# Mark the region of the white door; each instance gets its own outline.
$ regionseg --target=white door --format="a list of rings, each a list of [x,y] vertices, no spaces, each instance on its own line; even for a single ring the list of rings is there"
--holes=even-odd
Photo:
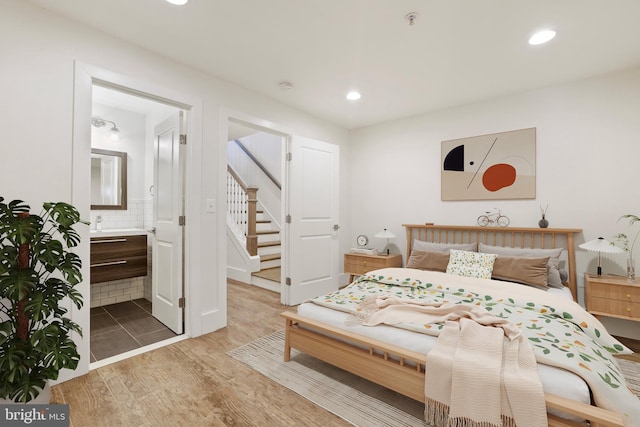
[[[288,204],[291,220],[288,226],[288,234],[286,275],[290,280],[290,285],[285,285],[282,295],[282,303],[289,305],[295,305],[309,299],[338,289],[339,261],[339,146],[302,137],[292,136],[290,147],[291,159],[288,163]]]
[[[180,131],[184,112],[181,111],[155,127],[154,156],[154,192],[153,223],[155,230],[152,247],[152,315],[179,335],[183,333],[183,309],[180,304],[183,293],[183,228],[180,224],[180,218],[183,214],[183,168],[181,158]]]

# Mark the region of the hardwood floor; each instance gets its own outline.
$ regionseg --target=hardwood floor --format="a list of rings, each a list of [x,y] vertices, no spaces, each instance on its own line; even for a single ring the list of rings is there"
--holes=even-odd
[[[229,357],[226,352],[284,327],[284,322],[278,314],[289,308],[280,304],[278,294],[260,288],[236,284],[228,284],[228,327],[194,339],[190,339],[94,370],[86,375],[53,387],[51,403],[69,404],[72,427],[127,426],[349,426],[350,424]]]
[[[228,327],[200,337],[187,340],[91,371],[88,375],[52,387],[52,403],[70,404],[71,423],[72,427],[158,426],[349,426],[350,424],[227,356],[226,352],[284,327],[284,322],[278,314],[289,308],[280,304],[278,294],[256,287],[230,283],[228,287]],[[639,353],[640,341],[623,339],[623,343]]]

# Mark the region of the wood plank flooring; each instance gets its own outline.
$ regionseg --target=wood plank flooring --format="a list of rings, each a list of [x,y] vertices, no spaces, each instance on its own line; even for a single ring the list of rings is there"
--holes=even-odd
[[[284,327],[284,322],[278,313],[290,308],[280,304],[278,294],[260,288],[237,284],[228,284],[228,327],[200,337],[187,340],[107,366],[92,371],[86,375],[53,387],[52,402],[70,404],[71,427],[127,426],[349,426],[350,424],[227,356],[226,352]]]
[[[234,283],[228,285],[228,327],[200,337],[187,340],[91,371],[88,375],[52,387],[52,403],[70,404],[71,427],[155,426],[349,426],[350,424],[227,356],[226,352],[284,327],[284,323],[278,313],[290,308],[280,304],[278,294],[256,287]],[[640,352],[640,341],[624,339],[623,343],[636,351]]]

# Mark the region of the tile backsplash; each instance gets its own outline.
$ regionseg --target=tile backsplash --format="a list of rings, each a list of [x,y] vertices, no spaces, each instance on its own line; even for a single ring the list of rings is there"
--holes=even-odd
[[[139,199],[137,200],[128,200],[128,210],[91,210],[90,214],[91,218],[91,229],[97,229],[99,220],[101,220],[101,227],[103,230],[110,229],[135,228],[145,228],[151,223],[152,209],[152,200],[145,200]]]
[[[144,298],[144,277],[135,278],[91,284],[91,308],[127,301]]]

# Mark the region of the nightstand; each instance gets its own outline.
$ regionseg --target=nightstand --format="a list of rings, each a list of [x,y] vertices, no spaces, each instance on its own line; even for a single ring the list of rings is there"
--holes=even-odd
[[[392,254],[388,255],[384,254],[378,255],[370,255],[354,253],[345,253],[344,258],[344,274],[350,274],[350,283],[352,282],[355,276],[359,276],[373,270],[390,267],[402,267],[402,254]]]
[[[636,279],[632,281],[628,281],[626,277],[622,276],[606,275],[599,276],[591,274],[585,274],[585,297],[586,307],[589,312],[597,316],[604,316],[620,318],[630,320],[640,321],[640,280]]]

